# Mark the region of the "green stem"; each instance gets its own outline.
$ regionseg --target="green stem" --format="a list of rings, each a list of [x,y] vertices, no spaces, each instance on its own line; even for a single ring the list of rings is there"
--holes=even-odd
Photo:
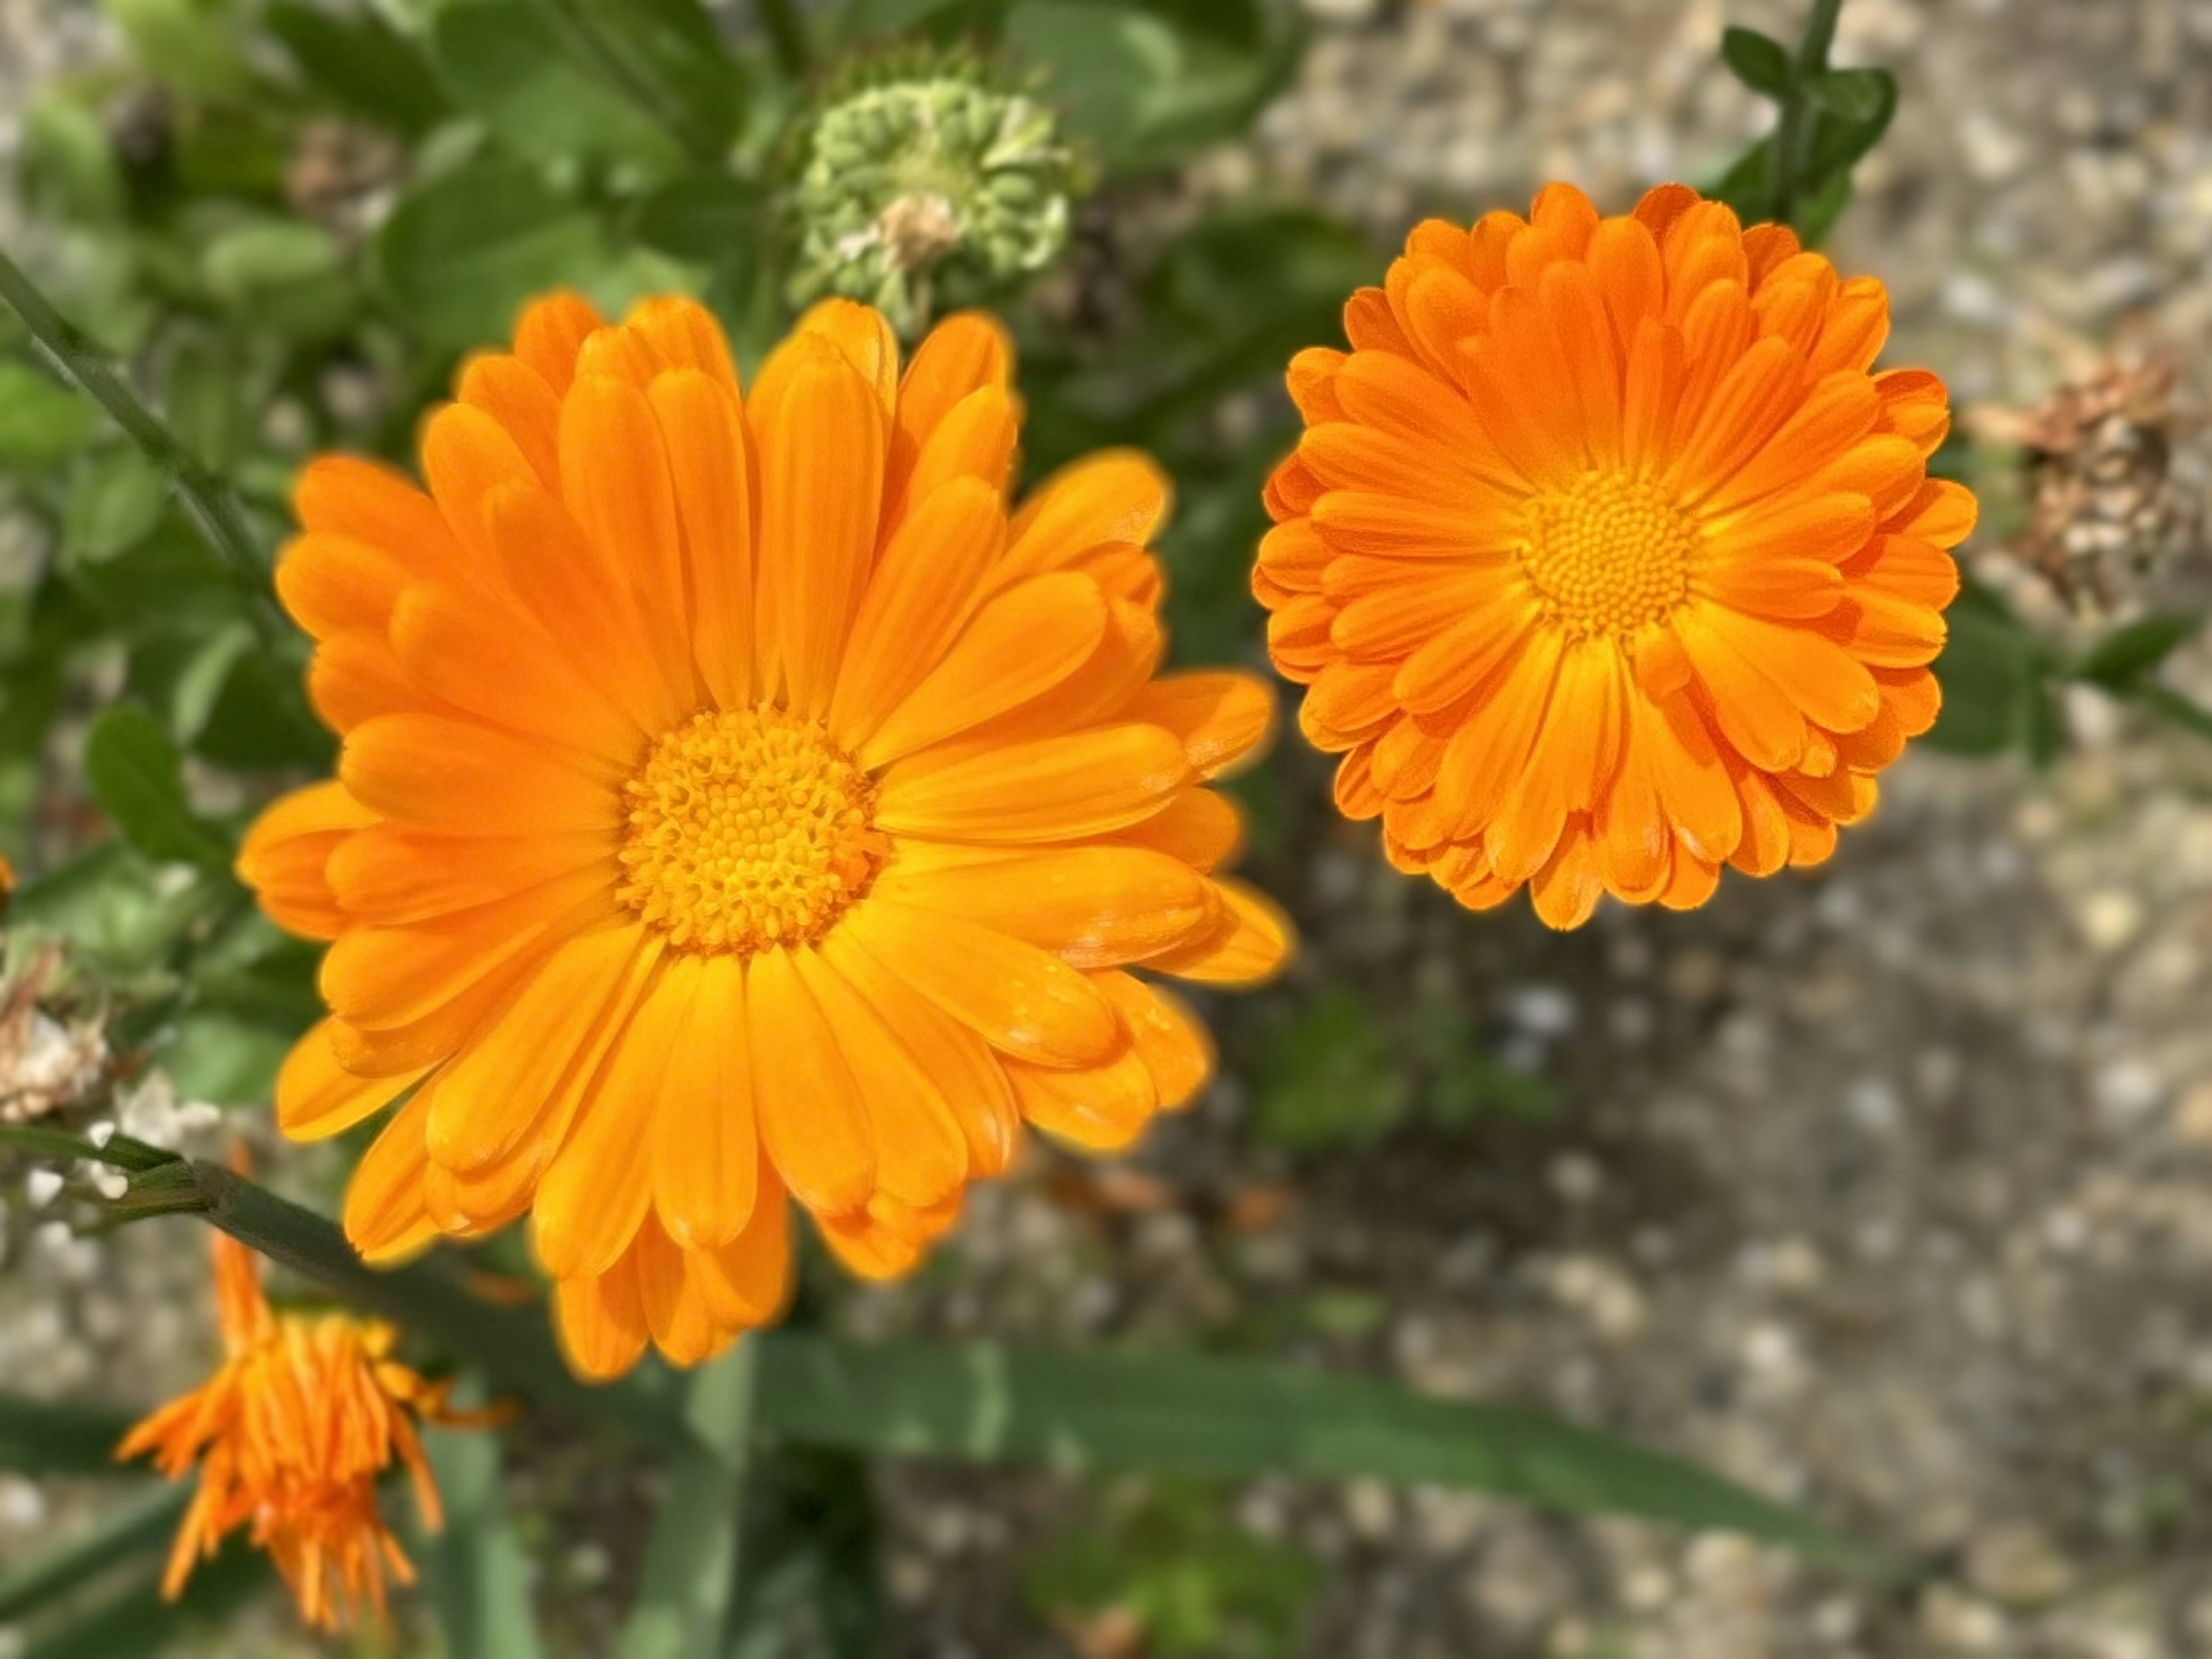
[[[695,1453],[673,1462],[668,1487],[647,1547],[638,1596],[621,1637],[618,1659],[680,1659],[719,1652],[740,1589],[746,1489],[755,1423],[761,1338],[747,1335],[722,1359],[694,1373],[687,1397],[684,1419],[708,1455]]]
[[[811,47],[806,25],[792,0],[755,0],[756,13],[766,31],[777,64],[786,78],[795,83],[804,80],[811,66]]]
[[[594,1388],[574,1377],[549,1334],[546,1308],[535,1297],[520,1305],[495,1305],[469,1291],[435,1257],[386,1272],[364,1263],[331,1223],[214,1164],[179,1162],[154,1172],[159,1187],[189,1184],[204,1218],[264,1255],[320,1285],[342,1299],[427,1338],[481,1369],[491,1379],[585,1419],[624,1429],[665,1446],[696,1452],[701,1438],[668,1397],[666,1374],[641,1370],[620,1382]]]
[[[1793,223],[1813,106],[1813,87],[1826,70],[1843,0],[1815,0],[1791,69],[1790,80],[1783,104],[1772,156],[1771,178],[1774,216],[1778,223]]]
[[[234,576],[257,598],[256,621],[265,622],[267,567],[258,553],[239,500],[230,487],[191,455],[147,407],[80,331],[63,317],[11,258],[0,252],[0,297],[21,317],[43,357],[67,380],[100,404],[167,478],[182,508]]]

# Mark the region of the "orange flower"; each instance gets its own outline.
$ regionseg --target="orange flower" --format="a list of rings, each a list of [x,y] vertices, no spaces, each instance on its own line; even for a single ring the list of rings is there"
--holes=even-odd
[[[422,1525],[434,1531],[442,1522],[439,1498],[416,1434],[418,1423],[481,1424],[447,1411],[446,1391],[389,1357],[397,1337],[391,1326],[334,1314],[312,1317],[273,1313],[262,1296],[253,1253],[228,1235],[216,1234],[213,1249],[225,1360],[208,1382],[155,1411],[131,1431],[116,1451],[120,1460],[151,1453],[164,1476],[180,1480],[198,1463],[200,1480],[170,1556],[162,1593],[175,1599],[198,1560],[213,1557],[227,1534],[250,1523],[252,1543],[271,1555],[309,1625],[330,1631],[356,1621],[366,1607],[380,1622],[385,1616],[386,1574],[405,1585],[414,1574],[378,1511],[377,1480],[396,1462],[409,1473]]]
[[[428,495],[360,461],[321,459],[299,482],[300,537],[276,572],[284,604],[319,641],[310,690],[344,741],[338,780],[280,800],[251,835],[240,866],[280,923],[333,941],[320,980],[332,1015],[299,1045],[277,1084],[279,1121],[301,1139],[334,1133],[413,1091],[356,1172],[347,1232],[372,1261],[500,1227],[530,1209],[571,1361],[589,1376],[624,1370],[650,1338],[675,1363],[696,1363],[779,1310],[787,1274],[787,1193],[858,1273],[896,1274],[955,1219],[964,1182],[1005,1167],[1021,1119],[1081,1146],[1116,1147],[1198,1090],[1211,1064],[1205,1031],[1176,998],[1128,970],[1229,984],[1264,977],[1285,952],[1286,925],[1254,891],[1212,874],[1238,848],[1238,813],[1206,783],[1267,734],[1272,702],[1253,677],[1200,672],[1159,678],[1161,570],[1143,546],[1166,510],[1165,483],[1142,456],[1108,453],[1068,467],[1010,516],[1005,497],[1018,425],[1006,339],[986,319],[956,317],[932,333],[902,374],[889,325],[868,307],[834,300],[811,312],[742,399],[721,334],[696,305],[655,300],[611,327],[574,296],[532,307],[510,354],[476,358],[422,439]]]
[[[1580,192],[1554,185],[1537,197],[1529,221],[1497,211],[1465,232],[1437,221],[1417,227],[1381,289],[1357,293],[1345,312],[1352,351],[1304,351],[1288,377],[1308,429],[1266,494],[1276,526],[1262,543],[1254,578],[1278,668],[1308,686],[1300,724],[1319,748],[1342,754],[1336,799],[1352,818],[1381,817],[1386,851],[1401,870],[1427,872],[1472,908],[1494,906],[1527,883],[1540,916],[1559,928],[1584,921],[1601,893],[1688,908],[1711,896],[1723,862],[1753,875],[1818,862],[1875,803],[1875,775],[1936,717],[1935,658],[1959,577],[1948,553],[1972,527],[1974,498],[1924,470],[1949,424],[1944,386],[1926,371],[1869,372],[1887,331],[1887,294],[1873,278],[1844,280],[1781,226],[1741,230],[1731,210],[1677,185],[1652,191],[1630,216],[1601,220]]]

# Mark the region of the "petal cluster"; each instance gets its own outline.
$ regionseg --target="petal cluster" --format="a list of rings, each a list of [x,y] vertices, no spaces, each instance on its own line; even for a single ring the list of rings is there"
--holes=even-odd
[[[468,1424],[447,1409],[445,1391],[390,1357],[397,1334],[389,1326],[333,1314],[313,1317],[272,1312],[260,1290],[254,1256],[243,1244],[219,1234],[213,1246],[225,1358],[208,1382],[155,1411],[131,1431],[117,1450],[119,1459],[149,1455],[172,1480],[198,1470],[198,1483],[173,1549],[162,1590],[173,1600],[200,1559],[213,1558],[226,1536],[240,1528],[276,1562],[305,1620],[315,1628],[335,1631],[367,1615],[383,1621],[388,1579],[410,1583],[413,1571],[379,1511],[378,1480],[396,1466],[410,1476],[422,1524],[434,1531],[441,1523],[441,1503],[416,1432],[420,1423]]]
[[[1237,672],[1160,673],[1162,571],[1146,544],[1166,511],[1164,483],[1141,455],[1109,452],[1069,466],[1016,507],[1007,499],[1019,422],[1006,338],[984,318],[949,319],[903,366],[884,319],[844,300],[817,306],[742,392],[720,330],[689,301],[651,301],[610,325],[574,296],[551,297],[525,313],[512,351],[476,358],[422,433],[423,489],[365,462],[325,459],[303,473],[279,596],[316,641],[310,693],[343,742],[337,778],[277,802],[249,836],[240,869],[280,923],[331,942],[320,979],[331,1016],[300,1043],[278,1082],[279,1121],[296,1137],[327,1136],[402,1102],[354,1176],[345,1226],[372,1260],[532,1217],[571,1359],[588,1375],[619,1373],[652,1341],[676,1363],[696,1363],[781,1307],[793,1200],[856,1273],[898,1273],[955,1219],[965,1182],[1003,1169],[1024,1120],[1082,1146],[1117,1147],[1200,1087],[1212,1062],[1203,1028],[1152,976],[1239,984],[1271,973],[1286,949],[1286,926],[1259,895],[1218,873],[1240,847],[1237,812],[1207,781],[1254,750],[1273,719],[1264,685]]]
[[[1253,575],[1279,670],[1307,687],[1299,720],[1318,747],[1340,755],[1336,799],[1349,817],[1380,819],[1386,851],[1401,870],[1427,873],[1473,908],[1496,905],[1525,885],[1545,921],[1578,926],[1603,894],[1686,908],[1711,895],[1723,864],[1757,876],[1826,859],[1838,830],[1873,810],[1877,774],[1935,719],[1939,695],[1929,669],[1959,580],[1949,552],[1972,528],[1972,495],[1926,471],[1949,425],[1944,386],[1923,370],[1872,371],[1888,329],[1886,291],[1872,278],[1844,279],[1781,226],[1743,229],[1729,210],[1677,185],[1652,191],[1632,214],[1602,220],[1579,191],[1551,185],[1527,217],[1497,211],[1466,231],[1435,220],[1416,228],[1382,287],[1354,295],[1344,317],[1351,349],[1301,352],[1288,379],[1307,429],[1266,492],[1273,520]]]

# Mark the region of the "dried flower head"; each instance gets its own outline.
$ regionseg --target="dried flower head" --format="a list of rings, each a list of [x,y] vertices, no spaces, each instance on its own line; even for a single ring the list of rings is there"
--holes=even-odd
[[[2183,440],[2198,422],[2186,416],[2177,398],[2178,362],[2169,349],[2135,339],[2105,355],[2074,343],[2065,349],[2069,378],[2033,409],[1985,404],[1972,410],[1968,420],[1978,439],[2020,450],[2031,507],[2030,522],[2019,553],[2085,621],[2107,618],[2186,556],[2202,548],[2204,526],[2202,483],[2190,489],[2182,476]]]
[[[0,1122],[18,1123],[85,1105],[98,1096],[109,1079],[111,1061],[102,1016],[82,997],[66,994],[61,987],[63,960],[59,945],[45,940],[33,945],[20,965],[0,973]]]
[[[397,1334],[390,1326],[335,1313],[311,1316],[272,1311],[260,1290],[256,1258],[244,1244],[217,1233],[213,1248],[224,1360],[206,1383],[154,1412],[131,1431],[116,1451],[119,1460],[149,1455],[171,1480],[198,1470],[198,1484],[172,1551],[162,1592],[173,1600],[200,1559],[210,1559],[228,1535],[241,1528],[274,1560],[308,1625],[329,1631],[386,1613],[387,1578],[405,1585],[414,1575],[378,1507],[378,1480],[395,1466],[407,1472],[422,1526],[434,1530],[442,1522],[439,1498],[416,1432],[422,1423],[480,1426],[487,1419],[450,1412],[446,1390],[392,1358]]]

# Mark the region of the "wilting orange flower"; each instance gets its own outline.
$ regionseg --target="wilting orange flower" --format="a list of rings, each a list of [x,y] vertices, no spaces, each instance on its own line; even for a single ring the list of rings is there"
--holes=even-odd
[[[1199,1088],[1211,1064],[1205,1031],[1175,997],[1129,971],[1235,984],[1267,975],[1285,951],[1286,926],[1253,891],[1213,874],[1238,848],[1238,813],[1204,781],[1255,749],[1271,725],[1267,691],[1249,675],[1193,672],[1159,678],[1161,570],[1144,546],[1166,509],[1164,482],[1142,456],[1109,453],[1071,465],[1008,516],[1018,411],[1002,332],[978,316],[949,319],[903,370],[884,319],[845,301],[811,311],[743,398],[716,325],[689,301],[649,301],[611,327],[573,296],[532,307],[512,352],[473,360],[422,438],[428,495],[361,461],[319,460],[299,481],[300,537],[276,571],[283,602],[319,642],[309,685],[318,709],[344,737],[338,779],[279,801],[251,835],[240,866],[280,923],[332,941],[320,979],[332,1016],[301,1042],[278,1081],[279,1121],[300,1138],[332,1134],[413,1090],[355,1174],[344,1224],[371,1260],[533,1216],[571,1361],[592,1376],[625,1370],[649,1338],[676,1363],[696,1363],[779,1310],[787,1273],[787,1193],[856,1273],[896,1274],[954,1220],[965,1181],[1005,1167],[1021,1119],[1083,1146],[1117,1147]]]
[[[1934,659],[1959,577],[1948,553],[1972,527],[1974,498],[1924,470],[1949,424],[1943,385],[1923,370],[1869,371],[1887,331],[1887,294],[1873,278],[1844,280],[1780,226],[1742,230],[1730,210],[1678,185],[1652,191],[1632,215],[1602,220],[1576,190],[1549,186],[1525,220],[1497,211],[1467,232],[1433,220],[1416,228],[1382,288],[1357,293],[1345,311],[1351,349],[1301,352],[1288,377],[1307,430],[1266,493],[1273,519],[1254,574],[1279,669],[1308,686],[1300,723],[1318,747],[1342,754],[1336,799],[1348,817],[1382,819],[1385,848],[1400,869],[1427,872],[1473,908],[1496,905],[1527,883],[1543,920],[1565,928],[1586,920],[1601,893],[1687,908],[1711,896],[1723,863],[1755,875],[1817,862],[1875,804],[1875,776],[1937,713]]]
[[[334,1314],[314,1316],[274,1313],[261,1294],[254,1255],[240,1242],[217,1233],[214,1243],[218,1314],[226,1355],[214,1377],[138,1423],[117,1449],[121,1459],[151,1454],[163,1475],[179,1480],[198,1465],[199,1480],[168,1561],[162,1593],[173,1600],[199,1559],[211,1558],[231,1531],[249,1526],[252,1544],[271,1555],[309,1625],[332,1631],[368,1613],[385,1617],[386,1575],[404,1585],[414,1574],[378,1510],[377,1481],[395,1463],[408,1472],[422,1525],[434,1531],[441,1523],[441,1504],[416,1431],[421,1422],[467,1425],[483,1421],[448,1412],[445,1391],[390,1357],[397,1335],[390,1326]]]

